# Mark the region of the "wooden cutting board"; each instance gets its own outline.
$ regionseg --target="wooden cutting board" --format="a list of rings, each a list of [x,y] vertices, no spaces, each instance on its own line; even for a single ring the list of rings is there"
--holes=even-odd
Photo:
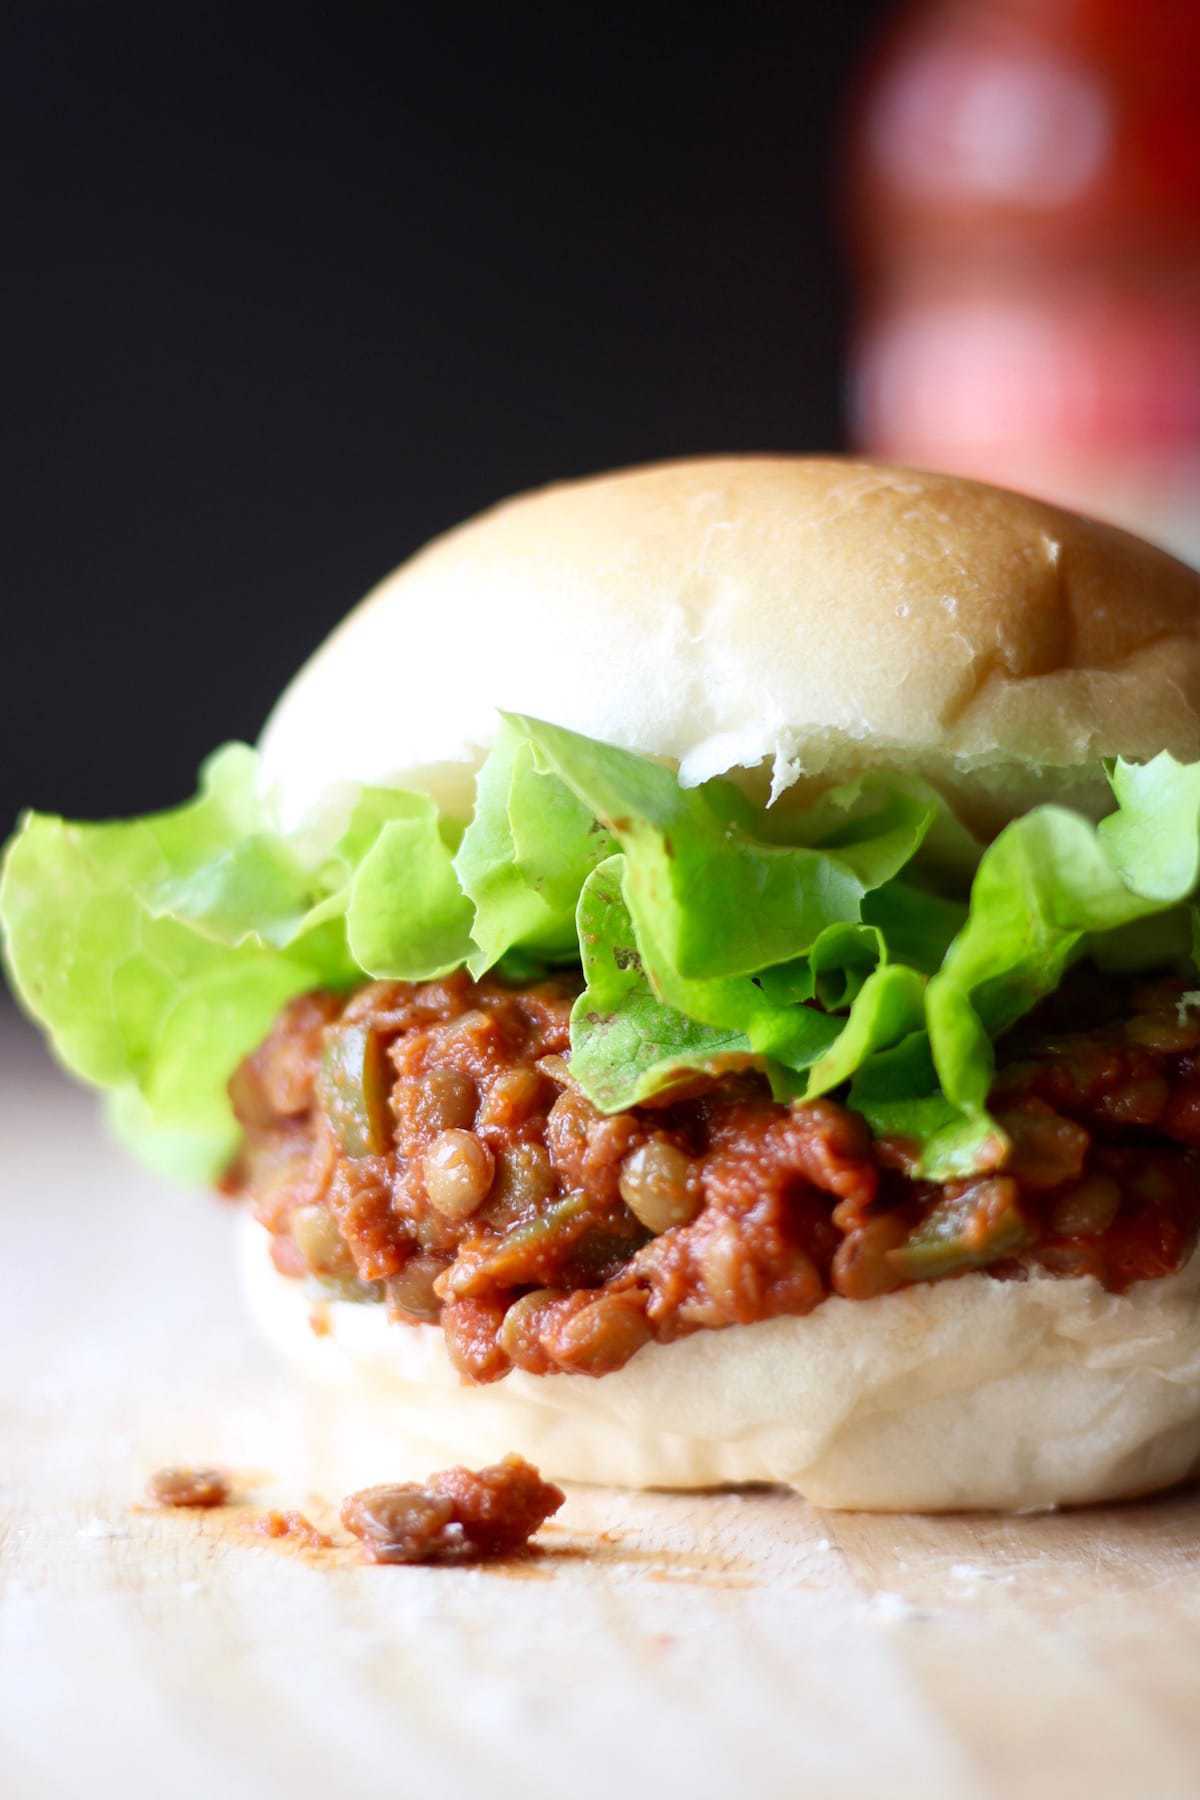
[[[696,1496],[575,1489],[532,1560],[480,1569],[365,1568],[349,1548],[310,1553],[257,1531],[264,1508],[296,1505],[327,1526],[350,1482],[331,1397],[302,1393],[245,1329],[234,1287],[229,1213],[206,1196],[175,1195],[106,1142],[91,1101],[54,1073],[31,1034],[11,1020],[0,1034],[4,1385],[0,1469],[5,1593],[0,1621],[0,1787],[10,1800],[89,1795],[353,1800],[387,1794],[585,1799],[617,1795],[801,1797],[1193,1797],[1200,1793],[1200,1503],[1193,1495],[1087,1513],[1003,1519],[823,1515],[777,1491]],[[147,1472],[170,1461],[223,1464],[237,1474],[238,1504],[208,1515],[158,1513],[138,1505]]]

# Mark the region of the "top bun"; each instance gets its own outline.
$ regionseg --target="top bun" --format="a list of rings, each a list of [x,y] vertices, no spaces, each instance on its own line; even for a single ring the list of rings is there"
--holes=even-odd
[[[687,785],[733,771],[777,798],[876,765],[910,768],[931,778],[986,830],[1043,798],[1101,811],[1108,793],[1096,760],[1104,755],[1200,757],[1200,575],[1123,532],[967,479],[839,459],[748,456],[676,461],[554,486],[512,499],[437,539],[390,576],[353,612],[291,684],[268,723],[262,745],[266,793],[282,828],[319,843],[337,830],[359,783],[423,788],[464,815],[471,807],[472,775],[497,730],[497,708],[527,713],[615,744],[672,759]]]

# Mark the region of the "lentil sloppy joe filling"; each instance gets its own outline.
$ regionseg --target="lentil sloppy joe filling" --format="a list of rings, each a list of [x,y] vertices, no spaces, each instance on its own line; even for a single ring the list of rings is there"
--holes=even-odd
[[[270,1234],[275,1265],[328,1297],[384,1303],[395,1322],[440,1324],[454,1365],[472,1382],[494,1381],[513,1369],[606,1375],[650,1342],[812,1310],[831,1294],[862,1302],[906,1285],[981,1269],[998,1278],[1091,1275],[1113,1291],[1176,1271],[1188,1259],[1200,1222],[1200,1016],[1180,981],[1112,981],[1081,972],[1002,1042],[990,1106],[1013,1146],[1006,1165],[973,1180],[939,1184],[915,1178],[909,1145],[871,1136],[863,1119],[831,1099],[783,1105],[754,1072],[700,1081],[666,1101],[604,1116],[571,1082],[568,1023],[576,988],[566,979],[519,988],[457,974],[422,984],[374,981],[347,998],[318,990],[291,1002],[230,1084],[245,1143],[223,1186],[248,1200]]]

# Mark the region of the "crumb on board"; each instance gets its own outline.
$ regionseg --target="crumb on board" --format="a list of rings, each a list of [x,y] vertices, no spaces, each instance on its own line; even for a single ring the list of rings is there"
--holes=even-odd
[[[160,1507],[205,1509],[227,1505],[231,1496],[231,1484],[225,1472],[215,1468],[173,1466],[160,1469],[151,1476],[147,1485],[147,1494],[152,1503]]]
[[[308,1548],[318,1550],[331,1548],[333,1541],[331,1537],[317,1529],[303,1513],[296,1510],[270,1509],[256,1521],[255,1530],[262,1535],[274,1539],[291,1538]]]
[[[422,1483],[384,1484],[349,1495],[341,1507],[341,1522],[358,1542],[365,1560],[375,1563],[464,1562],[513,1556],[526,1549],[530,1538],[564,1502],[562,1490],[542,1480],[537,1470],[518,1456],[508,1456],[498,1464],[478,1470],[456,1467],[433,1475]],[[157,1509],[209,1509],[228,1505],[233,1497],[230,1475],[215,1467],[169,1466],[154,1472],[147,1485],[148,1498]],[[249,1526],[256,1535],[314,1551],[332,1550],[336,1542],[298,1509],[272,1508],[259,1514]],[[81,1536],[118,1535],[97,1518],[82,1528]]]
[[[129,1534],[117,1528],[99,1516],[93,1516],[80,1527],[77,1534],[80,1538],[92,1540],[106,1540],[126,1538]]]
[[[893,1591],[885,1591],[876,1592],[872,1600],[872,1611],[877,1618],[886,1624],[898,1624],[916,1620],[923,1616],[918,1608],[902,1595]]]
[[[341,1523],[360,1541],[365,1559],[377,1563],[408,1563],[460,1561],[512,1554],[525,1548],[534,1532],[562,1505],[565,1497],[560,1489],[543,1481],[534,1466],[514,1455],[476,1472],[459,1466],[433,1475],[423,1483],[381,1484],[349,1496],[341,1507]]]

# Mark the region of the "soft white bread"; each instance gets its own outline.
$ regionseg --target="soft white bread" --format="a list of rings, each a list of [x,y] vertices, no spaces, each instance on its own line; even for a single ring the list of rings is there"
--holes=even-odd
[[[327,839],[359,782],[423,787],[463,813],[471,806],[471,773],[495,733],[498,708],[526,712],[605,740],[675,760],[687,784],[727,771],[759,769],[777,794],[875,763],[916,767],[951,791],[986,826],[1044,797],[1096,809],[1105,799],[1095,760],[1105,754],[1200,756],[1200,575],[1125,534],[1035,501],[961,479],[838,459],[742,457],[668,463],[543,489],[507,502],[438,539],[381,584],[346,620],[285,692],[262,742],[265,785],[284,829]]]
[[[435,1327],[389,1325],[381,1307],[338,1303],[321,1307],[321,1335],[302,1285],[274,1271],[264,1230],[245,1218],[240,1251],[245,1290],[263,1335],[320,1381],[336,1384],[337,1426],[348,1479],[366,1482],[519,1451],[551,1477],[637,1486],[693,1487],[762,1481],[788,1484],[823,1507],[890,1511],[1011,1510],[1124,1498],[1169,1486],[1200,1469],[1200,1256],[1175,1277],[1139,1284],[1123,1297],[1109,1294],[1090,1278],[1002,1283],[977,1274],[857,1303],[833,1297],[806,1316],[698,1334],[671,1346],[650,1345],[622,1370],[599,1379],[514,1373],[490,1387],[463,1387]]]

